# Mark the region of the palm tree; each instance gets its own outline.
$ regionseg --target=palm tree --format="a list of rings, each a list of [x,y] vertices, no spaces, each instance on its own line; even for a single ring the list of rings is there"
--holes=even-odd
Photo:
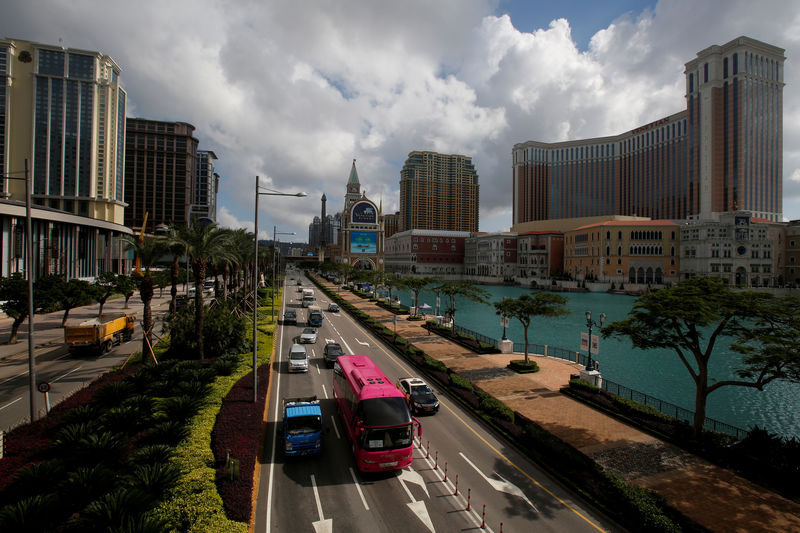
[[[232,241],[230,232],[219,230],[216,223],[201,224],[197,218],[193,217],[189,225],[178,228],[174,236],[174,242],[182,244],[191,262],[195,285],[195,337],[197,341],[197,348],[200,359],[204,359],[203,337],[204,315],[202,285],[205,279],[208,262],[232,260],[236,257],[231,247]]]
[[[139,287],[139,294],[143,304],[143,334],[142,349],[143,359],[147,353],[152,354],[151,334],[153,327],[153,320],[151,304],[154,292],[154,285],[150,269],[168,250],[165,239],[149,237],[141,239],[131,235],[122,235],[119,239],[127,244],[127,249],[132,249],[141,266],[144,270]]]
[[[523,294],[515,299],[508,298],[494,304],[498,315],[518,319],[524,328],[525,352],[525,366],[529,365],[528,342],[528,330],[533,316],[543,316],[552,317],[564,315],[571,313],[565,307],[567,299],[560,295],[547,292],[535,292],[532,298],[529,294]]]

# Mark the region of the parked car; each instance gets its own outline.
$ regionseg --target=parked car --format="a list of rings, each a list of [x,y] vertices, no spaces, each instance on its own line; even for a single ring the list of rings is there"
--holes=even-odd
[[[311,342],[311,344],[316,343],[317,339],[317,330],[314,328],[308,327],[303,329],[300,338],[300,343],[306,344]]]
[[[289,324],[297,325],[297,314],[295,310],[287,310],[284,314],[283,323],[284,325]]]
[[[339,343],[327,343],[324,348],[323,353],[324,358],[326,363],[328,367],[333,367],[337,359],[341,355],[343,355],[343,351]]]
[[[439,408],[439,401],[431,389],[422,379],[410,377],[401,377],[398,381],[397,386],[405,397],[411,411],[415,414],[428,413],[432,414],[438,412]]]
[[[304,285],[303,284],[302,280],[298,279],[297,281],[297,285],[300,286]]]
[[[290,372],[308,372],[308,356],[305,347],[298,344],[293,344],[289,351],[288,370]]]
[[[339,308],[338,304],[334,303],[330,303],[328,307],[328,312],[339,312],[340,308]]]

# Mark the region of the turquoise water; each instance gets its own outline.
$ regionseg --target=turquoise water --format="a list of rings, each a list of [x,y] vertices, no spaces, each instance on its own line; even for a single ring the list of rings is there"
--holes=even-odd
[[[694,411],[694,384],[687,370],[672,350],[639,350],[632,347],[628,340],[601,339],[597,358],[603,376],[619,384]],[[710,395],[707,405],[707,416],[744,429],[757,425],[777,434],[788,437],[800,437],[800,385],[783,382],[771,382],[763,391],[742,387],[723,387]],[[600,293],[559,293],[568,298],[567,307],[572,314],[555,318],[534,318],[528,332],[530,344],[543,344],[578,351],[580,346],[580,333],[586,331],[585,311],[591,311],[594,320],[598,322],[600,313],[607,313],[606,323],[624,319],[631,308],[635,299],[629,296]],[[456,305],[456,324],[493,338],[501,339],[503,329],[492,305],[485,305],[459,299]],[[740,356],[718,343],[710,363],[710,375],[717,380],[735,378],[734,371]],[[490,293],[492,303],[508,296],[513,298],[529,290],[517,287],[499,286],[480,286]],[[524,343],[523,329],[517,320],[511,319],[506,336],[515,342]],[[427,313],[435,313],[436,296],[432,293],[426,292],[420,295],[419,305],[426,303],[432,307]],[[412,298],[406,290],[398,294],[402,303],[408,306]],[[442,309],[446,303],[442,297]]]

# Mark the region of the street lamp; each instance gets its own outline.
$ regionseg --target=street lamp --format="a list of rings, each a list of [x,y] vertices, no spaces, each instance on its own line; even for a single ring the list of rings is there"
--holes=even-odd
[[[28,307],[29,311],[28,348],[29,383],[29,397],[30,419],[32,424],[36,419],[35,402],[36,379],[35,370],[34,315],[35,311],[33,301],[33,283],[34,269],[32,237],[31,192],[31,187],[28,164],[28,159],[24,160],[24,177],[13,177],[9,175],[3,175],[4,179],[25,181],[26,227],[26,264],[28,288]],[[14,172],[13,174],[19,174],[19,172]]]
[[[592,359],[591,355],[592,351],[592,326],[601,327],[605,321],[606,317],[606,313],[601,313],[599,319],[599,323],[595,322],[591,319],[592,315],[591,311],[586,311],[585,314],[586,320],[586,324],[588,328],[589,332],[588,360],[587,361],[586,370],[590,371],[594,370],[592,363]]]
[[[276,268],[277,245],[276,236],[279,235],[296,235],[295,232],[276,232],[276,226],[273,226],[273,265],[272,288],[272,323],[274,324],[275,320],[274,311],[275,310],[274,305],[275,288]]]
[[[308,196],[305,192],[293,193],[284,193],[268,189],[263,191],[259,190],[259,176],[255,177],[255,201],[254,224],[255,241],[254,250],[253,287],[253,391],[253,403],[257,402],[257,332],[258,284],[258,204],[260,195],[304,197]]]

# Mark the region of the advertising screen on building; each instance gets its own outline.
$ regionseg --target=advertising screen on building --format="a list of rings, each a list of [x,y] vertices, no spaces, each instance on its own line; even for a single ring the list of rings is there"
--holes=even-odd
[[[351,253],[362,254],[377,254],[377,232],[351,232],[350,245]]]
[[[355,204],[352,209],[352,222],[357,223],[377,224],[377,213],[373,205],[370,202],[362,201]]]

